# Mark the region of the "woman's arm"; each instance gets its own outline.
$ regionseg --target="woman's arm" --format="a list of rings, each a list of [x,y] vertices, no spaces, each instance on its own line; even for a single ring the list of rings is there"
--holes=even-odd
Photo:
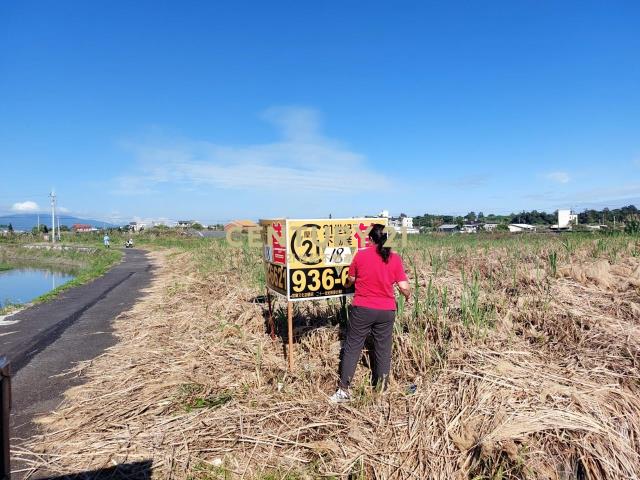
[[[409,300],[410,296],[410,285],[408,281],[398,281],[397,285],[400,291],[404,296],[406,300]]]
[[[349,275],[344,285],[345,288],[349,288],[354,285],[356,278],[357,277]]]

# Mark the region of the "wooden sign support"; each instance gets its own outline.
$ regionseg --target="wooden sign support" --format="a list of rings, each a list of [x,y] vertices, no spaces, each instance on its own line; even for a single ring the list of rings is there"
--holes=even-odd
[[[288,334],[288,366],[290,371],[294,370],[293,369],[293,303],[289,301],[287,303],[287,312]]]
[[[287,319],[288,341],[287,351],[288,361],[288,367],[291,372],[293,369],[293,302],[287,301]],[[269,332],[272,340],[276,340],[275,328],[275,324],[273,316],[273,309],[272,296],[270,290],[267,288],[268,318]]]
[[[268,319],[268,323],[270,331],[270,335],[272,340],[275,340],[276,337],[275,332],[275,325],[273,317],[273,312],[271,292],[270,292],[269,288],[266,288],[267,299],[268,305],[268,311],[269,315]]]

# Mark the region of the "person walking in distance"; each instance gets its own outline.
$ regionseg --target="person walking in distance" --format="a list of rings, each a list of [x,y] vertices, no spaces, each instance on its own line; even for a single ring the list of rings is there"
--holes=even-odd
[[[355,284],[355,291],[347,333],[343,348],[339,374],[340,378],[338,388],[334,395],[329,398],[332,403],[348,402],[350,399],[349,388],[367,336],[372,332],[374,343],[372,384],[381,389],[385,388],[391,365],[392,337],[396,306],[394,291],[396,284],[402,295],[408,300],[410,296],[410,287],[400,256],[384,245],[388,237],[384,230],[384,225],[374,223],[369,234],[371,245],[356,254],[350,266],[346,288]]]
[[[108,234],[106,232],[103,238],[104,245],[106,248],[110,248],[110,238]]]

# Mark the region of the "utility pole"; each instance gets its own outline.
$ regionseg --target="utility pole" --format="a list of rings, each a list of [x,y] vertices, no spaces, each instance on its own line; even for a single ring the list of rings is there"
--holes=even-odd
[[[51,213],[52,223],[51,221],[52,227],[52,241],[54,244],[56,240],[55,235],[56,237],[55,226],[55,208],[56,196],[54,191],[53,188],[50,195],[51,201]]]
[[[37,217],[37,231],[39,235],[40,229],[40,217],[38,212]]]

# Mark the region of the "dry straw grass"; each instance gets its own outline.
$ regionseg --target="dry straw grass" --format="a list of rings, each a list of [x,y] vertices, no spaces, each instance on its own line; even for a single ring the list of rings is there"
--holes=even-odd
[[[43,434],[18,454],[40,471],[67,473],[150,459],[157,478],[400,478],[634,479],[640,471],[640,339],[638,295],[640,262],[626,251],[616,251],[615,262],[589,254],[591,240],[565,250],[556,241],[531,245],[506,243],[468,244],[461,249],[451,243],[417,244],[403,252],[417,290],[416,300],[400,309],[395,340],[393,382],[388,392],[379,396],[367,386],[367,369],[360,366],[354,390],[356,401],[348,406],[329,406],[327,396],[335,386],[343,318],[339,304],[320,303],[303,305],[296,315],[296,371],[286,373],[281,340],[273,342],[265,333],[264,306],[251,301],[262,292],[254,278],[261,266],[255,253],[230,250],[218,241],[197,250],[152,253],[158,272],[144,299],[114,322],[119,343],[97,359],[77,367],[87,383],[70,391],[63,406],[42,420]],[[557,268],[545,260],[558,250],[561,260]],[[277,312],[280,333],[284,333],[282,311]],[[416,394],[407,393],[407,384],[417,384]]]

